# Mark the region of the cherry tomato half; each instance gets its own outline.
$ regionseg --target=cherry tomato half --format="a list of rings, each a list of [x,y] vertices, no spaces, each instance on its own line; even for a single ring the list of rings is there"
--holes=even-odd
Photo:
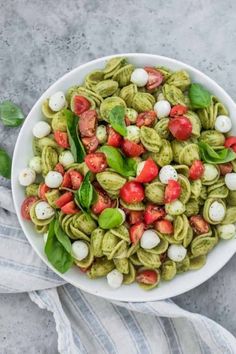
[[[120,190],[120,196],[123,201],[127,203],[136,203],[141,202],[144,198],[145,197],[143,185],[139,183],[134,181],[128,181],[130,182],[126,182],[122,188]]]
[[[155,162],[150,158],[148,158],[145,162],[143,167],[140,173],[135,179],[138,182],[142,183],[146,183],[150,182],[157,177],[159,170],[159,169]]]
[[[121,144],[123,139],[121,135],[114,130],[111,126],[107,126],[107,132],[108,136],[107,145],[115,147],[120,147]]]
[[[152,269],[144,269],[146,270],[142,270],[138,271],[136,278],[136,280],[137,282],[142,284],[153,285],[157,283],[158,279],[158,275],[156,271]]]
[[[162,207],[154,205],[155,204],[149,204],[146,208],[144,214],[144,220],[147,225],[151,224],[155,221],[161,219],[166,215],[165,211]]]
[[[64,176],[65,172],[63,165],[59,163],[58,162],[54,169],[56,171],[60,173]]]
[[[144,217],[143,211],[139,211],[133,210],[128,213],[128,221],[130,225],[132,225],[143,221],[143,217]]]
[[[203,176],[204,172],[204,166],[201,160],[195,160],[190,168],[189,173],[189,178],[192,180],[200,179]]]
[[[68,171],[66,172],[65,173],[63,177],[63,180],[61,186],[61,187],[68,188],[72,188],[72,185],[70,173]]]
[[[78,128],[80,132],[81,137],[92,137],[95,135],[97,123],[97,114],[96,110],[87,110],[81,114],[79,119]]]
[[[65,214],[75,214],[80,212],[80,211],[74,201],[71,201],[61,207],[61,211]]]
[[[129,230],[130,238],[132,244],[137,244],[137,243],[141,238],[144,232],[145,226],[145,225],[142,221],[131,226]]]
[[[165,203],[169,203],[175,200],[180,196],[181,192],[181,186],[179,182],[175,180],[172,180],[170,179],[165,189],[164,201]]]
[[[39,198],[46,201],[47,200],[46,198],[46,194],[50,189],[45,183],[41,183],[39,186],[38,194]]]
[[[106,193],[107,192],[97,189],[96,190],[97,194],[97,198],[96,202],[92,205],[91,209],[93,213],[97,215],[101,213],[104,209],[113,207],[112,206],[112,201]]]
[[[55,203],[58,208],[60,208],[74,199],[73,193],[71,192],[67,192],[65,193],[58,198]]]
[[[67,172],[69,173],[72,187],[73,190],[77,190],[79,189],[81,184],[83,180],[83,176],[77,171],[75,170],[71,170]]]
[[[163,234],[173,234],[174,228],[173,229],[173,224],[168,220],[159,220],[154,223],[154,228],[158,231]]]
[[[146,111],[148,112],[139,113],[136,121],[136,125],[139,127],[144,126],[152,126],[156,120],[157,119],[157,115],[156,115],[155,111]]]
[[[187,107],[179,104],[180,105],[176,105],[172,107],[170,113],[170,117],[183,116],[187,111]]]
[[[189,220],[190,220],[190,224],[194,231],[198,234],[204,234],[208,232],[209,230],[209,224],[205,221],[201,215],[193,215],[195,216],[191,216]]]
[[[34,203],[38,200],[38,198],[33,196],[29,196],[31,197],[27,197],[23,202],[21,206],[21,214],[23,218],[27,220],[31,220],[30,213],[30,209]]]
[[[126,156],[131,157],[137,157],[144,153],[145,151],[145,150],[142,144],[138,144],[133,142],[126,139],[124,139],[121,145],[122,145],[122,149]]]
[[[103,171],[106,169],[107,165],[106,157],[104,153],[100,152],[95,152],[97,153],[91,153],[86,156],[84,160],[90,171],[94,173],[98,173]]]
[[[75,95],[73,99],[73,110],[75,114],[79,116],[81,114],[89,109],[91,105],[89,101],[83,96],[77,95]]]
[[[225,144],[223,145],[227,148],[231,148],[235,153],[236,151],[236,136],[229,136],[231,137],[227,137],[225,140]]]
[[[148,74],[148,81],[146,86],[147,90],[151,90],[156,88],[156,87],[160,86],[163,81],[164,78],[162,73],[153,67],[145,67],[144,69]]]
[[[91,136],[93,137],[88,137],[82,138],[83,145],[84,145],[86,150],[88,153],[92,153],[92,152],[96,151],[97,148],[99,144],[98,139],[97,140],[96,136]]]
[[[191,136],[192,132],[192,125],[189,119],[183,116],[179,116],[181,117],[177,117],[170,119],[168,126],[169,129],[172,135],[178,140],[186,140]]]
[[[231,173],[233,169],[233,167],[231,163],[231,162],[227,163],[221,164],[216,165],[218,166],[220,170],[220,174],[223,176],[224,176],[228,173]]]
[[[63,132],[58,130],[54,132],[54,138],[58,145],[64,148],[69,148],[70,145],[69,144],[68,136],[66,132]]]

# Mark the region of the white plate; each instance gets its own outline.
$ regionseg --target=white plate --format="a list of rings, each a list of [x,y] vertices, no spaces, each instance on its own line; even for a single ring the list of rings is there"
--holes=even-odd
[[[14,203],[19,221],[25,234],[35,251],[45,263],[66,281],[87,292],[109,299],[134,302],[141,301],[151,301],[169,298],[183,293],[196,287],[201,284],[212,276],[226,264],[236,251],[236,239],[228,241],[221,241],[219,245],[208,255],[206,265],[201,269],[197,271],[190,271],[179,275],[169,282],[163,282],[154,290],[147,292],[141,289],[136,283],[128,286],[123,286],[117,290],[110,289],[106,283],[106,279],[90,280],[81,272],[75,266],[64,275],[60,274],[51,266],[46,257],[43,250],[44,246],[43,237],[35,232],[32,224],[22,219],[20,212],[20,207],[24,198],[24,188],[19,185],[18,181],[18,177],[20,170],[27,166],[29,160],[32,156],[32,129],[36,122],[42,120],[41,105],[44,100],[58,90],[65,91],[70,87],[74,85],[81,84],[86,74],[95,69],[103,68],[106,61],[113,56],[101,58],[80,66],[65,75],[61,78],[48,89],[35,104],[25,121],[18,137],[16,144],[13,158],[12,177],[12,187]],[[192,80],[202,84],[225,104],[229,111],[233,124],[233,130],[236,134],[236,105],[226,92],[210,78],[194,68],[179,61],[157,55],[143,54],[120,54],[117,56],[125,56],[132,63],[138,67],[149,66],[165,66],[175,70],[186,69],[190,75]]]

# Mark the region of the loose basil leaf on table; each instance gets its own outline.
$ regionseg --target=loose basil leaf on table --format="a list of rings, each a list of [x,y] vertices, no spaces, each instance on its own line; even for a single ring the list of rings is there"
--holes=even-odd
[[[11,176],[11,159],[4,149],[1,149],[0,147],[0,175],[4,177],[9,179]]]
[[[0,105],[0,119],[5,126],[12,127],[17,127],[22,124],[25,117],[24,118],[24,114],[19,106],[10,101],[3,101]]]
[[[203,108],[207,108],[210,104],[211,100],[211,96],[209,92],[202,86],[199,84],[195,83],[190,85],[189,94],[189,96],[192,108],[198,109]]]
[[[103,229],[111,229],[116,227],[122,224],[123,220],[123,217],[121,213],[118,209],[114,208],[106,208],[100,215],[98,219],[98,222],[99,226]]]
[[[236,158],[236,154],[233,150],[226,148],[224,148],[219,150],[215,150],[208,144],[204,142],[199,142],[198,145],[199,145],[200,153],[202,160],[207,163],[215,164],[219,164],[226,163],[232,161]]]
[[[54,227],[54,231],[57,239],[63,246],[67,252],[71,254],[71,243],[69,238],[65,232],[62,229],[58,220],[57,218],[55,221]]]
[[[75,160],[75,162],[83,162],[85,155],[86,155],[84,147],[80,139],[78,132],[78,128],[77,128],[79,120],[77,116],[70,111],[69,110],[65,110],[66,119],[67,123],[67,129],[70,146],[71,152]]]
[[[84,179],[76,195],[77,196],[77,200],[79,204],[83,209],[88,210],[90,207],[95,198],[95,192],[93,186],[90,181],[91,173],[89,170],[86,174]]]
[[[127,134],[127,128],[125,122],[125,111],[124,107],[120,106],[116,106],[110,111],[109,116],[109,121],[113,129],[121,135],[124,136],[128,135]]]

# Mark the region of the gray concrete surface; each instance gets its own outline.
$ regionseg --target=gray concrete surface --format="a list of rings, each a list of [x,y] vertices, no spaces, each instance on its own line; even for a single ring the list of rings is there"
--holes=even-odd
[[[235,20],[236,4],[235,0],[177,0],[109,0],[69,0],[65,1],[41,0],[0,0],[0,100],[11,99],[22,106],[26,114],[44,90],[62,75],[80,64],[92,59],[109,54],[125,52],[144,52],[164,55],[176,58],[192,65],[201,70],[217,81],[235,100],[236,96],[236,24]],[[30,353],[38,353],[53,354],[57,352],[56,335],[53,318],[50,313],[40,310],[29,299],[27,294],[16,294],[12,295],[0,295],[0,352],[5,354]],[[216,275],[210,280],[196,289],[176,298],[175,301],[186,309],[204,314],[217,321],[236,335],[236,319],[235,282],[236,256]],[[7,129],[0,125],[0,145],[5,148],[12,154],[15,142],[19,129]],[[1,179],[0,184],[8,185],[10,183]]]

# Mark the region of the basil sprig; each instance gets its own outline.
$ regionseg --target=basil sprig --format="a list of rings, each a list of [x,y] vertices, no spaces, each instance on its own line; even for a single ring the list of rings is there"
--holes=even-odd
[[[111,146],[102,146],[99,150],[105,154],[106,156],[107,162],[109,166],[110,167],[123,176],[127,177],[136,175],[136,166],[137,164],[135,160],[131,158],[128,158],[124,157],[118,149]]]
[[[75,199],[76,197],[76,201],[80,208],[85,211],[88,211],[93,202],[95,201],[96,197],[96,193],[93,186],[90,181],[91,172],[89,170],[86,174],[84,179],[79,189],[76,194]]]
[[[189,96],[192,108],[198,109],[203,108],[205,108],[209,106],[211,101],[211,96],[209,92],[203,87],[200,84],[194,83],[195,84],[191,84],[189,91]]]
[[[47,240],[45,247],[45,253],[49,261],[60,273],[64,273],[71,268],[73,262],[73,258],[71,254],[71,244],[69,239],[65,232],[61,228],[57,219],[55,219],[50,222]]]
[[[128,135],[127,134],[127,128],[125,122],[125,111],[124,107],[120,106],[116,106],[112,108],[112,109],[109,113],[109,121],[113,129],[121,135],[124,136]]]
[[[4,149],[1,149],[0,147],[0,175],[4,177],[9,179],[11,176],[11,159]]]
[[[103,229],[111,229],[116,227],[122,224],[124,220],[123,221],[123,217],[119,209],[115,208],[106,208],[100,215],[98,219],[99,226]]]
[[[21,125],[24,119],[24,114],[19,106],[10,101],[3,101],[0,105],[0,119],[5,126],[14,127]]]
[[[78,132],[78,117],[70,111],[65,109],[65,112],[67,124],[67,130],[70,146],[71,152],[75,160],[75,162],[79,162],[80,163],[84,161],[84,158],[86,154],[85,151],[84,147],[80,139]]]
[[[199,142],[198,145],[199,145],[200,153],[202,160],[207,163],[215,164],[219,164],[226,163],[232,161],[236,158],[236,154],[233,150],[226,148],[215,150],[208,144],[204,142]]]

